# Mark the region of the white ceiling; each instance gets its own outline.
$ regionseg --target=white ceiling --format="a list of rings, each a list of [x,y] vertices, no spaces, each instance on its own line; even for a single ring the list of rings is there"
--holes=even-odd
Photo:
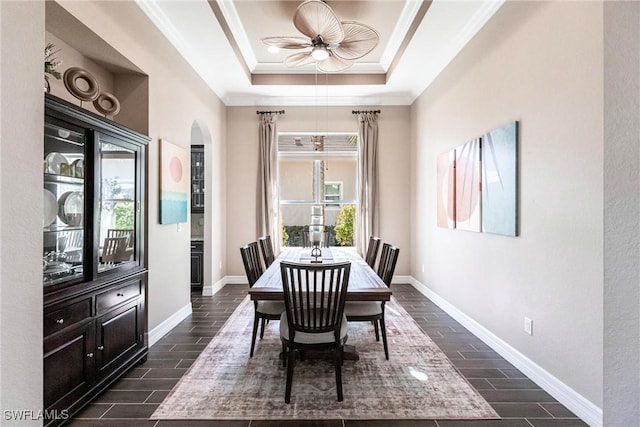
[[[356,20],[372,26],[381,34],[380,43],[374,50],[345,72],[328,74],[316,72],[314,65],[288,69],[281,63],[285,55],[296,52],[291,50],[275,54],[268,53],[260,39],[269,36],[302,36],[292,24],[293,13],[301,1],[251,0],[196,0],[182,1],[160,0],[135,0],[138,5],[227,106],[244,106],[316,105],[320,97],[326,105],[410,105],[500,7],[505,0],[436,0],[432,2],[417,0],[383,0],[327,1],[341,20]]]

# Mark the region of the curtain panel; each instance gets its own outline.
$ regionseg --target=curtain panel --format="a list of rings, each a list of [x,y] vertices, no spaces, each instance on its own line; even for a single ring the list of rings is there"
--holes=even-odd
[[[270,235],[276,255],[279,251],[281,238],[279,228],[277,222],[277,185],[277,114],[273,113],[260,113],[259,138],[259,157],[257,191],[256,222],[257,227],[256,232],[256,237]]]
[[[373,112],[358,113],[358,131],[359,135],[358,147],[357,190],[359,207],[356,217],[356,249],[362,256],[366,252],[369,236],[379,234],[379,214],[380,210],[379,203],[378,178],[378,115]]]

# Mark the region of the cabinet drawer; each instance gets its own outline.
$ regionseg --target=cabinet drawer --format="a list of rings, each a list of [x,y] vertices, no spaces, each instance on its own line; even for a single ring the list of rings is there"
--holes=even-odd
[[[86,299],[45,314],[44,317],[44,336],[47,336],[59,331],[91,316],[91,299]]]
[[[98,315],[126,301],[128,301],[141,295],[142,283],[141,281],[135,281],[135,282],[101,293],[96,296],[96,308]]]

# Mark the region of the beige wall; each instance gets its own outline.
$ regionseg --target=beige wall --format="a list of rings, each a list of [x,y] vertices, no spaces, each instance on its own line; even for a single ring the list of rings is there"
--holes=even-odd
[[[41,268],[42,246],[43,179],[42,174],[43,144],[43,97],[42,54],[44,46],[44,2],[9,2],[1,1],[0,6],[0,275],[0,410],[40,410],[42,406],[42,349],[43,301]],[[38,422],[13,421],[6,420],[3,411],[1,425],[33,425]]]
[[[243,245],[257,239],[255,216],[258,155],[258,123],[255,107],[228,107],[227,142],[227,178],[229,185],[227,204],[227,251],[229,255],[227,275],[245,275],[238,249]],[[409,195],[410,180],[409,161],[410,136],[409,107],[398,106],[382,107],[379,119],[379,156],[381,207],[381,225],[380,236],[383,241],[392,243],[401,248],[395,274],[404,275],[409,273],[410,258],[409,235]],[[290,107],[284,107],[286,113],[278,118],[278,132],[312,132],[318,129],[315,107]],[[321,131],[342,132],[357,132],[357,120],[351,112],[353,107],[329,107],[328,113],[322,112]],[[359,105],[358,109],[367,108]]]
[[[604,228],[605,232],[604,253],[604,411],[604,425],[619,427],[637,425],[640,418],[640,315],[640,213],[640,89],[640,2],[606,2],[604,6],[604,60],[607,65],[604,74],[605,106],[604,113]]]
[[[597,406],[602,408],[603,185],[603,88],[602,4],[593,2],[507,2],[442,74],[412,106],[412,275],[474,320]],[[472,138],[514,120],[520,121],[520,236],[516,238],[436,228],[436,156]],[[533,319],[533,337],[522,332],[524,316]]]

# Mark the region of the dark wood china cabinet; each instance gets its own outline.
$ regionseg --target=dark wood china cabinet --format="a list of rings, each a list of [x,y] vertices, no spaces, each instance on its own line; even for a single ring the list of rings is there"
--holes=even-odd
[[[145,202],[146,148],[148,137],[51,95],[45,94],[44,144],[43,280],[44,290],[44,409],[50,414],[70,416],[75,413],[126,371],[146,357],[148,351],[146,310],[147,274],[145,255],[146,228]],[[45,425],[58,425],[64,422],[64,417],[46,420]]]

